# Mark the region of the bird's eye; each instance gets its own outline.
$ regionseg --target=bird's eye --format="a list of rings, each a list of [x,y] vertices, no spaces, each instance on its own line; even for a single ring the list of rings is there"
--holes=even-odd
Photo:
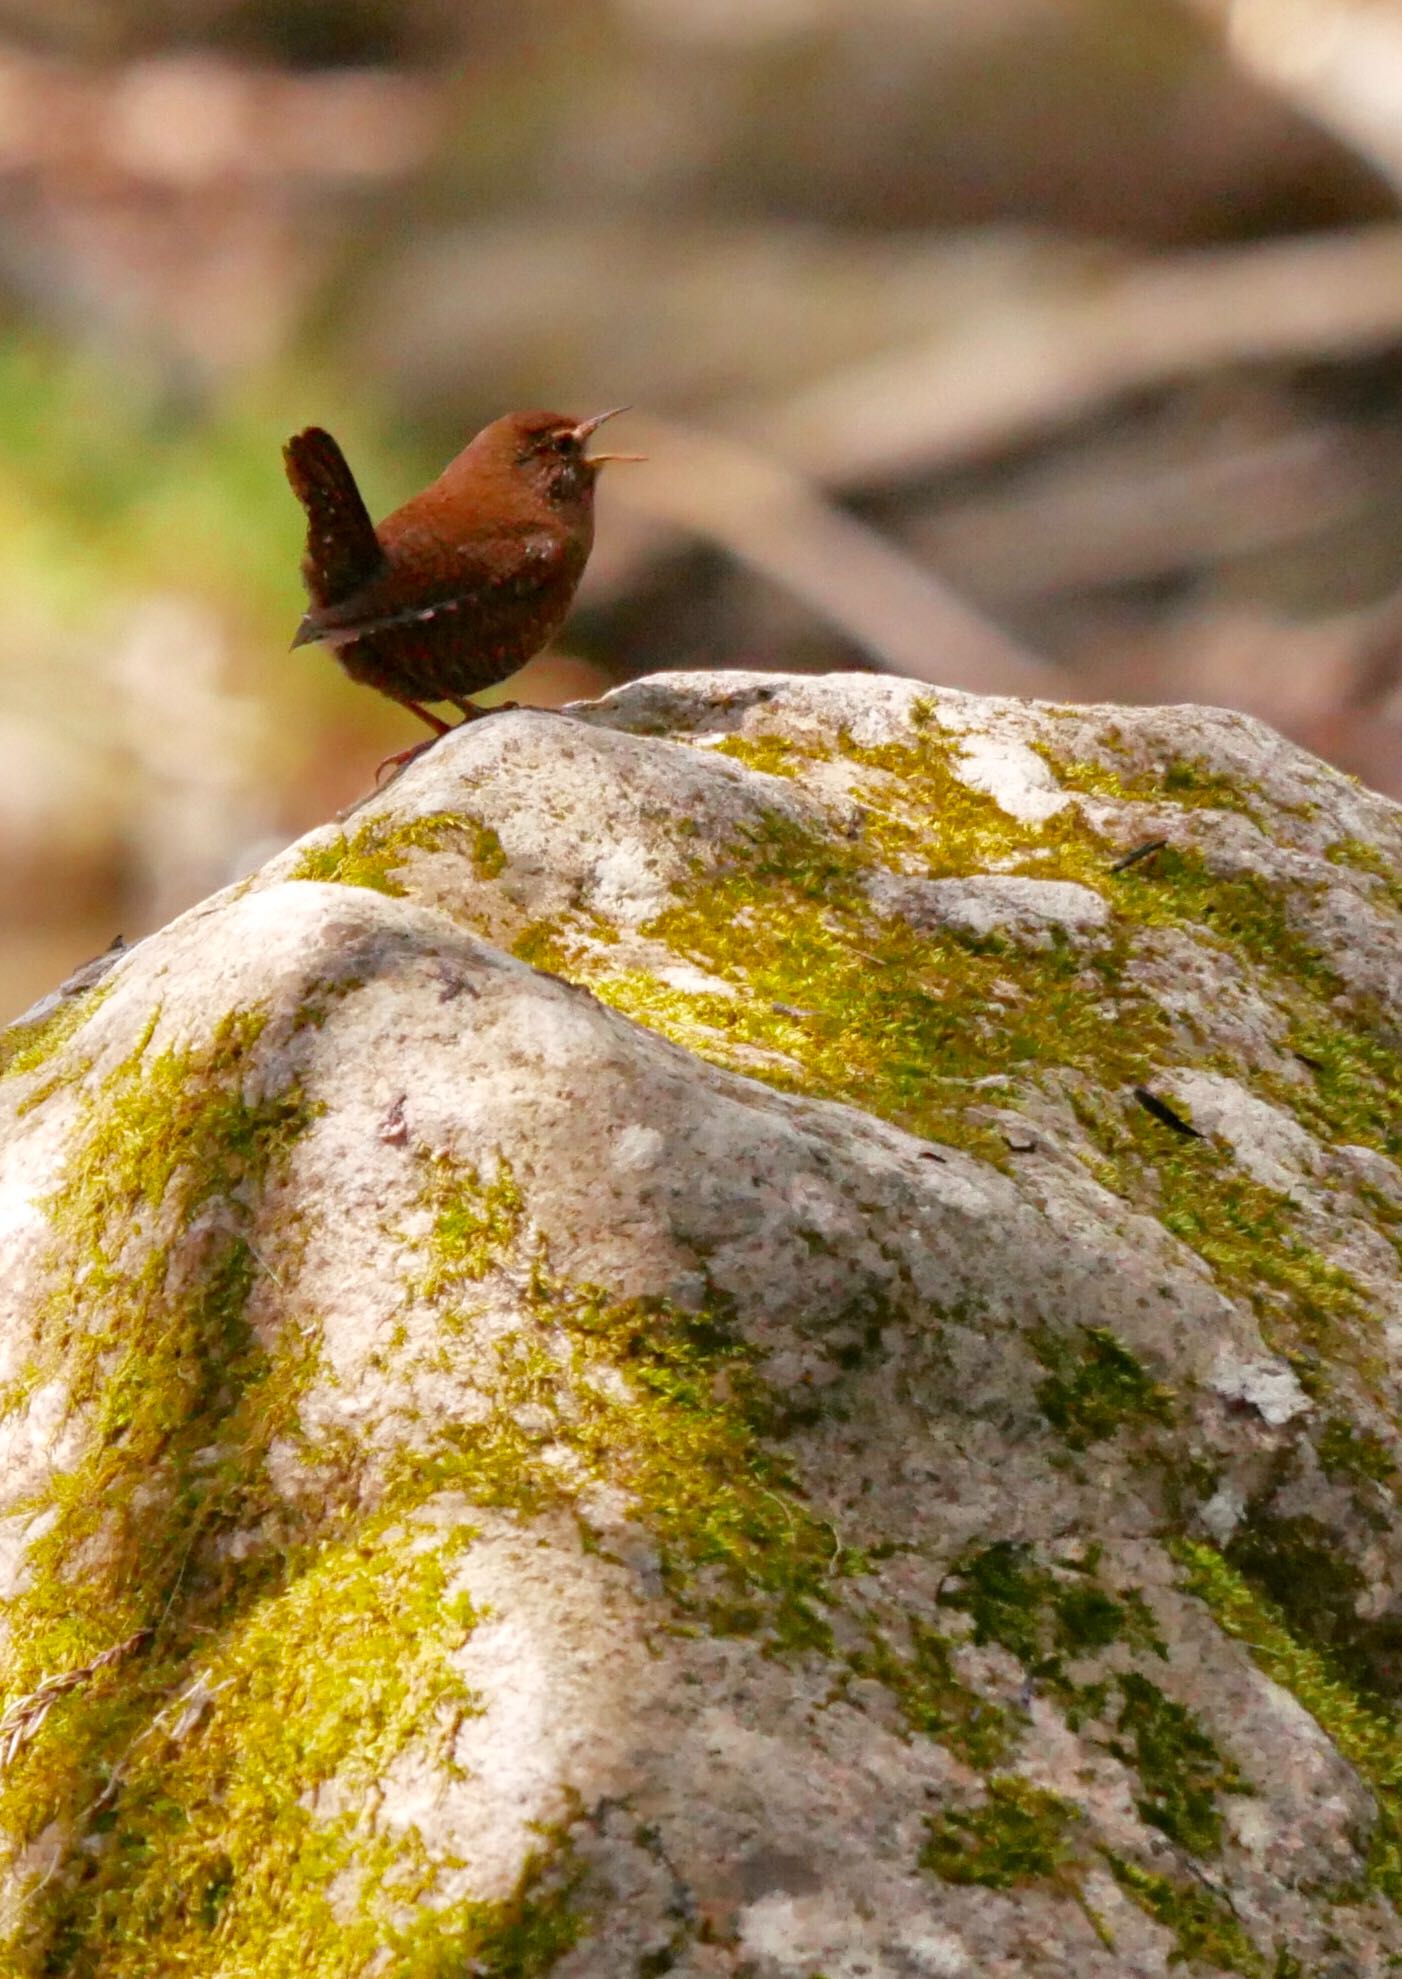
[[[567,429],[555,434],[552,438],[552,445],[557,452],[563,455],[570,455],[576,453],[579,447],[579,440],[572,429]]]

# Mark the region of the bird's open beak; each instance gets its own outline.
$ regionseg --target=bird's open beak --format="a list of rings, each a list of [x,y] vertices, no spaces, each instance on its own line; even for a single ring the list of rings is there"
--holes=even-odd
[[[598,414],[582,421],[573,429],[575,439],[581,444],[605,422],[632,408],[626,406],[620,406]],[[588,464],[597,467],[609,462],[640,462],[646,460],[646,456],[632,454],[611,453],[586,457]]]

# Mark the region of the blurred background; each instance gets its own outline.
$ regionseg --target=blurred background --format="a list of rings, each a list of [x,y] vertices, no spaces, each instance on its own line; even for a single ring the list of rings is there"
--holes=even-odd
[[[652,461],[605,476],[596,559],[564,641],[503,691],[551,705],[658,667],[891,668],[951,684],[1069,699],[1208,700],[1254,711],[1375,785],[1402,795],[1402,0],[57,0],[0,0],[0,1020],[111,940],[140,935],[365,790],[379,756],[419,738],[417,723],[346,680],[325,652],[286,649],[300,610],[301,519],[280,471],[284,435],[315,420],[341,437],[376,515],[397,505],[498,411],[541,402],[578,415],[627,399],[640,411],[614,430]]]

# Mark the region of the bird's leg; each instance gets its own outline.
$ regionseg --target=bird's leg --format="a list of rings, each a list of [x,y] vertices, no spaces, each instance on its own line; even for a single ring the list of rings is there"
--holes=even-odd
[[[515,711],[519,704],[503,703],[487,710],[465,699],[454,696],[444,696],[449,703],[460,710],[463,718],[462,723],[454,725],[443,721],[418,702],[406,699],[400,703],[416,714],[433,728],[436,734],[429,740],[387,757],[378,765],[376,772],[376,788],[387,769],[400,770],[433,746],[434,742],[454,728],[495,713]]]
[[[375,786],[377,790],[387,770],[393,770],[396,774],[414,760],[430,749],[439,737],[435,737],[388,756],[377,765],[375,776]]]
[[[376,789],[387,768],[401,769],[428,749],[454,726],[442,720],[419,703],[408,699],[400,703],[416,714],[436,732],[429,740],[388,756],[377,766],[375,777]]]
[[[493,714],[518,711],[520,704],[512,702],[501,702],[489,708],[481,707],[465,699],[449,696],[450,703],[459,708],[465,722],[486,717]]]

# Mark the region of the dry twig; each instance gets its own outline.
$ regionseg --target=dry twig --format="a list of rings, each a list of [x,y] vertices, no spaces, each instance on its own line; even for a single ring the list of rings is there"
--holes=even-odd
[[[147,1626],[100,1654],[87,1664],[43,1678],[36,1688],[13,1703],[0,1721],[0,1772],[8,1770],[21,1748],[38,1733],[54,1705],[60,1697],[86,1683],[101,1670],[121,1660],[149,1639],[154,1631]]]

